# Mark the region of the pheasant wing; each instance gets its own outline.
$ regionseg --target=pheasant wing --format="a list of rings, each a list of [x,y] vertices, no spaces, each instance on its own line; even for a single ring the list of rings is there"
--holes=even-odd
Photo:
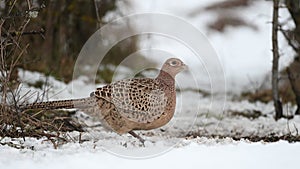
[[[93,94],[96,97],[105,99],[109,101],[114,104],[120,114],[124,117],[132,121],[140,123],[150,123],[154,121],[160,117],[164,113],[167,102],[167,98],[163,90],[155,79],[145,78],[141,79],[130,79],[118,81],[109,85],[97,89]]]

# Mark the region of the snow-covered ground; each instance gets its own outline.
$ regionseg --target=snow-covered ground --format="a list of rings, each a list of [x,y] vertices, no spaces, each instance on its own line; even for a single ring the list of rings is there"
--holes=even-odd
[[[300,143],[292,144],[282,141],[275,143],[268,144],[260,143],[251,143],[244,141],[235,142],[230,139],[220,140],[201,138],[183,141],[184,145],[174,148],[168,152],[155,157],[144,159],[135,159],[118,157],[107,152],[96,146],[98,143],[89,143],[83,144],[73,143],[69,143],[58,149],[54,150],[49,143],[43,143],[37,142],[36,144],[43,148],[36,150],[19,150],[3,146],[0,147],[0,168],[5,169],[9,168],[14,169],[36,169],[40,168],[51,169],[61,169],[70,168],[74,169],[81,168],[127,168],[136,169],[171,168],[175,169],[184,168],[222,168],[226,169],[241,168],[245,169],[262,168],[267,168],[280,169],[285,168],[294,169],[298,168],[298,155],[300,152]],[[139,147],[137,148],[131,148],[130,151],[147,151],[148,147],[144,148]]]
[[[88,140],[79,144],[79,132],[65,133],[70,142],[60,145],[55,150],[52,143],[45,138],[37,139],[27,137],[25,142],[21,139],[2,138],[0,143],[11,142],[23,145],[25,149],[17,149],[4,145],[0,145],[0,168],[26,168],[30,169],[41,168],[122,168],[211,168],[298,168],[298,155],[300,151],[300,143],[290,143],[283,141],[272,143],[259,142],[255,143],[246,140],[234,141],[230,138],[223,139],[200,137],[195,138],[185,137],[191,132],[206,136],[215,135],[228,137],[233,136],[245,137],[250,136],[265,136],[269,135],[280,136],[288,134],[297,136],[300,125],[300,118],[296,117],[291,120],[282,119],[278,121],[274,121],[272,103],[251,103],[247,101],[234,101],[230,99],[225,100],[225,95],[212,95],[208,96],[190,91],[178,92],[178,103],[175,116],[168,125],[156,130],[137,132],[147,140],[144,147],[134,138],[128,135],[120,135],[102,130],[101,126],[94,128],[87,128],[87,132],[81,133],[81,140]],[[211,12],[203,13],[196,17],[189,16],[187,12],[221,0],[190,0],[189,2],[168,0],[162,1],[155,0],[151,1],[131,1],[132,7],[123,10],[124,15],[136,13],[153,12],[171,14],[182,18],[198,28],[209,40],[219,57],[226,75],[227,87],[229,91],[242,90],[246,86],[249,90],[249,79],[259,81],[269,71],[271,64],[271,50],[270,35],[271,27],[268,23],[271,19],[272,9],[269,1],[256,1],[254,5],[240,13],[258,27],[257,31],[246,28],[229,28],[224,34],[208,32],[205,25],[215,15]],[[51,87],[44,99],[51,100],[86,97],[97,87],[103,84],[90,84],[89,79],[85,77],[80,77],[67,84],[49,77],[47,81]],[[197,66],[185,54],[181,47],[165,38],[157,37],[146,43],[151,43],[151,47],[166,51],[173,50],[172,53],[180,56],[193,66],[190,68],[195,70]],[[28,82],[33,83],[38,80],[46,81],[44,77],[39,73],[24,71],[20,70],[19,74],[21,79],[24,83],[22,87],[22,92],[42,93],[42,90],[27,86]],[[262,114],[256,118],[246,118],[238,113],[250,114],[255,111]],[[190,84],[190,80],[184,79],[189,76],[183,73],[177,80]],[[295,107],[285,104],[284,109],[286,114],[294,111]],[[292,59],[287,57],[282,57],[282,68]],[[34,101],[36,97],[31,97],[30,101]],[[286,17],[286,11],[281,14]]]
[[[183,137],[191,131],[196,131],[204,135],[214,135],[232,136],[236,135],[241,136],[252,136],[250,135],[264,136],[272,134],[279,136],[287,134],[298,134],[298,130],[300,127],[300,117],[296,116],[290,120],[286,119],[274,120],[273,104],[271,102],[266,104],[259,102],[252,103],[246,100],[238,101],[232,100],[229,98],[224,100],[223,96],[216,95],[212,96],[204,96],[200,93],[189,91],[183,91],[178,93],[177,94],[177,105],[174,117],[169,124],[163,127],[170,135]],[[20,70],[19,75],[23,82],[21,95],[30,91],[31,100],[28,101],[35,101],[36,96],[40,96],[43,91],[29,86],[25,83],[29,82],[33,83],[35,81],[48,81],[49,88],[48,92],[48,96],[43,99],[50,100],[56,100],[88,97],[90,92],[91,92],[95,89],[94,84],[90,84],[86,78],[81,77],[67,84],[56,80],[52,77],[47,78],[39,73]],[[295,111],[296,107],[286,103],[283,108],[285,115],[291,115]],[[256,117],[244,117],[256,112],[260,114]],[[99,84],[95,86],[100,86],[103,84]]]
[[[22,145],[25,149],[17,149],[7,146],[9,145],[0,146],[0,168],[28,168],[32,169],[39,168],[80,168],[84,167],[89,168],[118,168],[122,167],[141,168],[165,167],[180,168],[185,167],[190,168],[194,167],[217,168],[264,168],[268,167],[277,168],[287,167],[292,168],[296,168],[297,164],[297,155],[300,150],[300,143],[290,143],[283,141],[272,143],[259,142],[255,143],[246,140],[234,141],[229,136],[245,137],[254,136],[280,136],[288,134],[297,135],[300,124],[300,117],[289,120],[282,119],[276,122],[272,115],[272,104],[256,103],[250,103],[247,101],[227,101],[223,113],[211,111],[211,99],[190,91],[179,93],[179,101],[175,116],[168,125],[158,129],[147,131],[136,132],[146,140],[144,148],[139,141],[127,134],[121,135],[103,130],[101,126],[93,128],[86,128],[87,131],[82,133],[76,132],[65,133],[64,137],[68,138],[69,142],[65,143],[55,142],[59,144],[56,150],[53,143],[45,138],[38,139],[32,138],[26,138],[25,142],[21,139],[4,138],[0,140],[1,143],[13,142],[17,145]],[[66,99],[72,97],[87,97],[86,92],[80,92],[76,94],[72,94],[72,89],[84,91],[92,91],[93,85],[87,83],[85,78],[80,78],[68,84],[60,82],[49,76],[48,81],[50,86],[49,95],[49,100]],[[37,89],[27,86],[26,82],[33,82],[39,80],[45,80],[45,77],[39,73],[24,71],[20,70],[19,75],[24,83],[23,87],[23,91],[29,90],[33,91],[42,92]],[[254,111],[258,111],[263,114],[256,119],[252,119],[237,115],[232,115],[231,112],[243,112],[246,114]],[[199,134],[201,137],[187,137],[190,132]],[[214,135],[229,137],[224,139],[212,138],[208,137]],[[79,144],[79,137],[85,141]],[[289,105],[289,110],[295,108]],[[200,100],[195,101],[198,96]],[[198,109],[195,104],[199,105]]]

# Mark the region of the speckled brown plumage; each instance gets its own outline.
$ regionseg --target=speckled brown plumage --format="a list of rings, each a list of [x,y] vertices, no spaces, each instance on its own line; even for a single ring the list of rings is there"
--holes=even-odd
[[[101,121],[101,122],[106,128],[114,131],[120,134],[127,133],[134,135],[133,130],[148,130],[160,127],[166,124],[170,121],[174,114],[176,103],[175,76],[180,72],[186,68],[186,66],[181,60],[174,58],[169,58],[164,64],[159,74],[156,78],[143,78],[127,79],[111,83],[92,92],[88,98],[68,100],[44,102],[40,103],[35,103],[25,106],[24,109],[49,109],[72,108],[77,108],[82,110]]]

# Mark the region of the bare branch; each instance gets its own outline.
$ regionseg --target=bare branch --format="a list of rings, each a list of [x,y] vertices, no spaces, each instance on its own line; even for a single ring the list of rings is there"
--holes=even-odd
[[[289,45],[290,46],[291,46],[294,51],[296,52],[300,49],[297,48],[300,48],[296,46],[293,42],[293,41],[288,34],[288,31],[282,29],[282,28],[281,24],[279,29],[280,31],[283,35],[287,41]]]

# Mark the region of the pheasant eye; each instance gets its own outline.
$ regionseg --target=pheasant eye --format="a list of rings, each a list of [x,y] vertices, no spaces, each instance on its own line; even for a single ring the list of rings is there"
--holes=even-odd
[[[172,66],[176,66],[177,65],[177,61],[171,61],[170,64]]]

